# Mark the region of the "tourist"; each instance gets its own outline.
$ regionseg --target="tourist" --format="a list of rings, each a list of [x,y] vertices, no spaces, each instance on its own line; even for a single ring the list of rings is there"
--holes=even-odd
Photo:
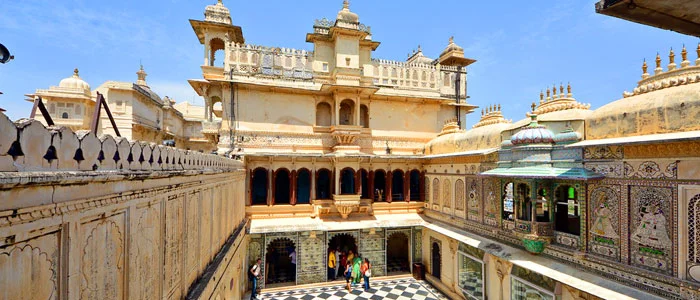
[[[262,259],[258,258],[255,263],[249,270],[249,278],[252,283],[252,287],[250,300],[251,299],[257,299],[258,279],[260,275],[260,268],[261,260]]]
[[[347,257],[346,252],[342,251],[340,255],[340,259],[339,260],[341,268],[339,271],[339,272],[343,272],[342,274],[339,274],[339,276],[344,274],[344,269],[347,264]]]
[[[355,285],[360,283],[360,280],[362,275],[360,270],[361,266],[362,260],[359,256],[354,257],[352,261],[353,268],[352,266],[353,272],[352,270],[353,284]]]
[[[350,282],[352,275],[352,265],[349,261],[345,266],[345,270],[344,274],[346,279],[346,288],[349,292],[351,289]]]
[[[329,248],[328,255],[328,270],[327,275],[328,273],[328,280],[332,281],[335,280],[336,273],[335,272],[337,266],[337,262],[336,258],[335,253],[332,249]]]
[[[290,247],[290,252],[289,256],[291,264],[290,265],[290,272],[289,272],[292,278],[292,281],[295,281],[296,275],[296,274],[297,254],[294,248]]]
[[[347,257],[347,261],[348,263],[352,263],[352,262],[354,258],[354,254],[352,250],[349,250],[348,253]]]
[[[369,259],[365,258],[363,263],[361,267],[361,271],[363,275],[364,279],[364,291],[368,291],[370,287],[369,284],[369,278],[372,276],[371,271],[371,265],[369,261]]]

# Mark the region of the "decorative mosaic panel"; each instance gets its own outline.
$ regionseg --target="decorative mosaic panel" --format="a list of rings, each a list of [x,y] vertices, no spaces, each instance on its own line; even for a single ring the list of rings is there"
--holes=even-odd
[[[656,179],[677,179],[677,161],[663,161],[659,162],[649,161],[626,161],[624,164],[624,176],[627,178]]]
[[[459,179],[455,181],[455,209],[460,211],[464,211],[465,209],[465,188],[464,181],[460,179]]]
[[[579,240],[580,240],[579,236],[574,235],[556,231],[554,233],[555,243],[571,248],[578,249],[580,245],[579,244]]]
[[[601,186],[592,186],[589,197],[591,222],[589,234],[589,248],[592,253],[600,255],[618,261],[620,260],[620,226],[619,222],[620,218],[620,210],[619,206],[620,198],[620,191],[621,187],[618,185],[603,185]]]
[[[688,277],[700,282],[700,245],[698,245],[698,241],[700,241],[700,194],[697,194],[689,200],[687,205],[688,235],[687,245],[688,253],[687,261],[688,269]]]
[[[623,178],[623,166],[622,162],[616,161],[612,162],[600,162],[590,163],[592,162],[585,163],[584,167],[589,170],[606,176],[606,177],[617,178]]]
[[[672,216],[671,212],[672,188],[640,186],[630,186],[630,196],[631,202],[630,211],[631,227],[630,241],[631,263],[640,267],[672,274],[673,243],[671,239],[672,235],[670,221]]]
[[[449,179],[445,179],[443,183],[442,200],[443,207],[450,208],[451,206],[451,183]]]
[[[623,146],[593,146],[584,148],[583,154],[585,159],[623,159]]]
[[[439,180],[440,179],[436,178],[434,179],[433,180],[433,195],[432,200],[433,198],[433,204],[438,205],[438,207],[441,203],[440,202],[440,189]]]
[[[424,184],[425,182],[425,187],[424,194],[426,199],[425,200],[426,202],[431,203],[431,199],[430,194],[431,196],[430,190],[430,186],[431,180],[429,177],[425,177]]]
[[[499,183],[497,179],[487,179],[482,181],[484,189],[484,212],[484,223],[491,226],[498,227],[498,221],[501,209],[500,207],[499,192]]]
[[[386,271],[385,233],[386,235],[385,229],[375,229],[374,234],[368,229],[364,229],[359,233],[360,237],[359,254],[361,257],[369,259],[373,267],[372,276],[384,276]]]
[[[300,235],[300,248],[297,254],[298,256],[297,284],[303,284],[319,282],[325,282],[327,274],[326,261],[326,250],[328,246],[325,239],[325,235],[321,232],[316,232],[315,236],[311,235],[310,232],[302,232]]]
[[[468,178],[467,181],[467,188],[468,194],[467,199],[468,215],[468,219],[477,222],[481,222],[481,195],[479,187],[479,180],[475,178]]]
[[[414,227],[413,230],[413,261],[416,262],[421,262],[422,260],[422,228],[420,227]]]

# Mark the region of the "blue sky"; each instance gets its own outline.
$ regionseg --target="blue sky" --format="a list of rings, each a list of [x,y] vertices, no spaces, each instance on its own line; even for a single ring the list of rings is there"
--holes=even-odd
[[[440,1],[352,0],[350,9],[359,14],[361,22],[372,27],[373,38],[382,43],[372,57],[401,60],[420,44],[427,56],[436,57],[446,45],[449,37],[453,35],[456,43],[464,47],[467,56],[478,60],[469,69],[468,86],[469,102],[482,107],[499,102],[506,117],[515,120],[522,119],[541,90],[556,84],[571,82],[574,95],[580,102],[589,103],[595,108],[620,98],[623,91],[633,89],[640,78],[642,60],[646,58],[652,71],[657,50],[662,56],[664,69],[668,62],[668,51],[672,46],[676,51],[676,63],[680,65],[680,48],[684,44],[689,48],[689,60],[694,61],[698,39],[673,32],[625,21],[595,13],[593,1],[569,0],[547,1],[479,1],[445,0]],[[135,73],[142,62],[148,74],[147,82],[159,95],[201,104],[187,83],[186,79],[201,78],[203,51],[187,19],[203,19],[203,8],[216,0],[122,1],[24,1],[4,1],[0,9],[0,41],[16,56],[15,60],[0,67],[0,105],[12,120],[28,116],[32,104],[23,100],[24,94],[55,85],[63,78],[70,76],[74,68],[79,68],[81,77],[95,88],[107,80],[136,81]],[[342,5],[342,0],[258,1],[223,1],[231,11],[234,24],[242,26],[246,42],[255,44],[312,50],[312,45],[305,42],[305,34],[311,31],[314,20],[326,17],[332,20]],[[466,116],[469,127],[479,120],[480,112]]]

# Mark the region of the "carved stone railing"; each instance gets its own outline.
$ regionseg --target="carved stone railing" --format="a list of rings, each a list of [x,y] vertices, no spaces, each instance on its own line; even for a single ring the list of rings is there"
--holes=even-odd
[[[259,76],[296,80],[311,80],[313,77],[312,65],[313,61],[313,52],[309,51],[287,48],[270,47],[246,44],[232,44],[229,48],[229,66],[234,75]]]
[[[228,158],[139,141],[130,141],[125,138],[103,135],[97,136],[89,131],[72,131],[66,127],[46,127],[37,120],[23,119],[13,123],[4,115],[0,113],[0,172],[64,170],[62,171],[137,170],[153,171],[172,170],[194,170],[217,169],[224,170],[240,168],[241,162]]]

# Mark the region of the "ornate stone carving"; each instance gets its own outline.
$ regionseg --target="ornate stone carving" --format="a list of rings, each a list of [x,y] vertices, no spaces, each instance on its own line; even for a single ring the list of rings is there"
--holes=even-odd
[[[82,248],[81,265],[81,281],[80,298],[87,299],[120,299],[124,298],[125,287],[124,244],[124,235],[121,227],[124,220],[124,215],[116,215],[105,219],[95,221],[84,225],[84,240]]]
[[[58,257],[58,253],[56,248],[59,244],[55,233],[8,247],[0,250],[0,270],[2,270],[2,280],[0,280],[0,290],[6,296],[15,297],[21,299],[58,299],[57,280],[58,272],[57,267]],[[47,253],[43,248],[54,248],[52,252]],[[16,268],[21,267],[31,267],[31,271]]]

